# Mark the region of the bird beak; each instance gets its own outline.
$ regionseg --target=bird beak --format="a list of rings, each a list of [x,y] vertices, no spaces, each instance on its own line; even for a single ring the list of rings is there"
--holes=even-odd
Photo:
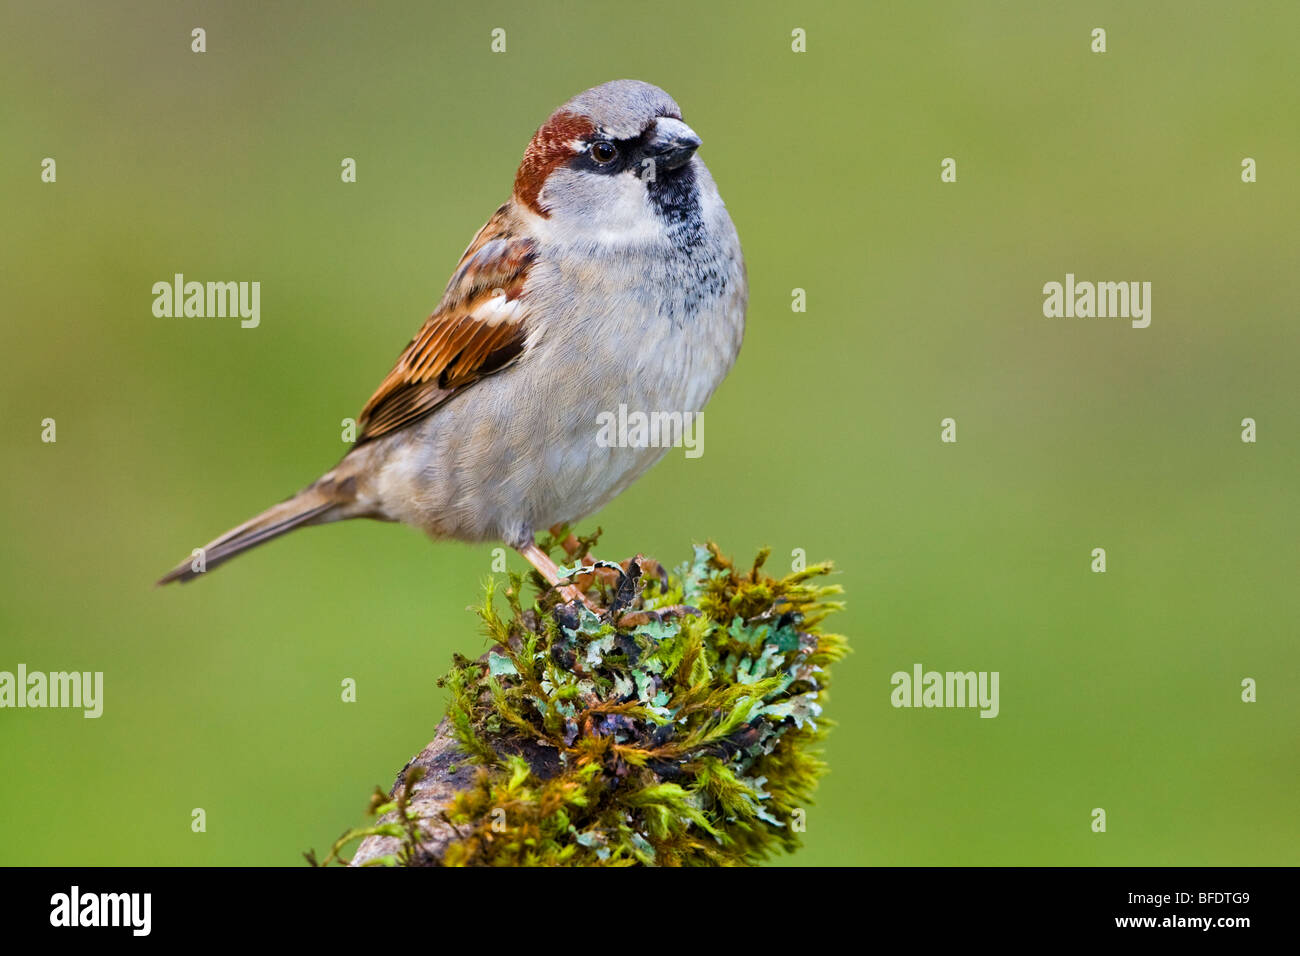
[[[666,117],[656,119],[653,135],[647,143],[647,152],[657,165],[670,170],[677,169],[688,162],[702,142],[696,133],[682,121]]]

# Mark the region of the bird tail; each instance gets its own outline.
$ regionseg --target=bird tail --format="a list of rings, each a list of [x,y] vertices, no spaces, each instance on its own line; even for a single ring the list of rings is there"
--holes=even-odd
[[[200,576],[243,552],[300,527],[353,517],[355,498],[351,492],[356,482],[349,479],[338,482],[332,472],[296,495],[268,509],[210,542],[188,559],[178,565],[158,581],[159,585],[177,581],[188,581]]]

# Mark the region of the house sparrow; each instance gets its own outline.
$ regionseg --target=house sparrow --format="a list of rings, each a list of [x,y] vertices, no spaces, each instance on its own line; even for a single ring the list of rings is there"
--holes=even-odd
[[[357,442],[336,467],[305,489],[207,544],[201,558],[179,564],[158,583],[191,579],[244,551],[298,527],[360,517],[403,522],[433,536],[473,542],[501,540],[518,550],[553,587],[561,585],[556,566],[534,541],[535,530],[576,522],[608,503],[666,453],[666,447],[601,447],[597,417],[623,406],[645,412],[699,412],[733,364],[741,345],[747,299],[746,271],[737,234],[708,170],[695,153],[701,142],[665,91],[643,82],[622,79],[582,92],[558,109],[534,135],[516,172],[512,197],[493,214],[465,251],[439,304],[362,410]]]

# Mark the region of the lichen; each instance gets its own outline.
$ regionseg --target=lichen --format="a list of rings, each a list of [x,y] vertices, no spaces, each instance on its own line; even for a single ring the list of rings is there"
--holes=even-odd
[[[823,716],[831,664],[848,651],[844,639],[819,628],[840,588],[811,583],[832,569],[821,563],[778,579],[764,575],[765,550],[748,570],[738,572],[711,542],[671,574],[639,556],[620,565],[576,562],[560,571],[606,611],[598,615],[533,578],[537,599],[523,606],[524,580],[512,574],[504,594],[509,614],[498,613],[491,581],[480,612],[491,647],[478,661],[458,656],[441,684],[450,692],[447,715],[461,749],[478,770],[441,813],[455,832],[435,862],[447,865],[725,865],[757,862],[777,850],[795,850],[810,797],[825,768],[817,749],[829,725]],[[383,863],[419,863],[417,811],[403,802],[414,781],[407,781],[371,811],[396,815],[382,832],[400,839],[401,849]],[[569,559],[588,552],[592,540],[554,537],[542,543],[549,551],[567,541]],[[547,754],[544,769],[524,757],[524,751]],[[330,853],[337,858],[341,843],[378,828],[351,831]]]

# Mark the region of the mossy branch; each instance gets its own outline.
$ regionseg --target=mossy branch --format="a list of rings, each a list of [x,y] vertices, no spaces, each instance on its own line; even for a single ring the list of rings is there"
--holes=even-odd
[[[509,614],[498,613],[492,581],[479,612],[491,646],[477,661],[456,655],[451,672],[439,683],[449,691],[448,710],[433,739],[400,773],[391,795],[371,798],[376,824],[345,832],[320,865],[730,865],[756,862],[776,850],[794,850],[815,783],[825,770],[817,749],[829,725],[822,717],[831,665],[848,651],[844,639],[819,628],[840,588],[813,583],[832,566],[814,565],[778,579],[762,573],[767,551],[741,572],[712,544],[696,547],[693,558],[669,574],[656,562],[637,557],[617,565],[589,561],[593,538],[580,539],[566,532],[541,544],[564,552],[569,579],[608,611],[599,617],[577,603],[565,604],[534,575],[538,599],[523,606],[524,580],[512,574],[504,593]],[[341,852],[356,839],[363,841],[349,862]]]

